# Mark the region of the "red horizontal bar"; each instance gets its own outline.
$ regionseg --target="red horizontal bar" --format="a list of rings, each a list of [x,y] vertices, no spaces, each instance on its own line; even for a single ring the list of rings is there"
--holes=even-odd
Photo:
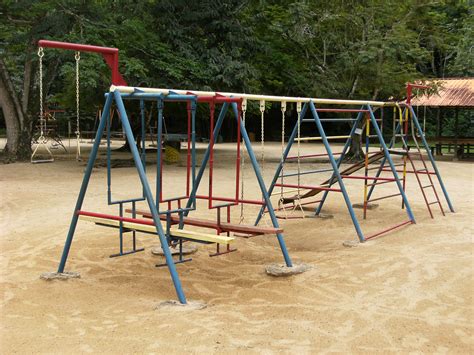
[[[341,175],[342,178],[356,179],[369,180],[375,180],[392,181],[396,181],[396,179],[394,178],[375,177],[367,176],[363,176],[345,175]]]
[[[217,201],[232,202],[237,203],[235,204],[243,203],[247,204],[264,205],[265,203],[260,200],[255,200],[239,199],[223,197],[218,197],[212,196],[212,199]],[[199,199],[209,200],[210,198],[209,196],[201,195],[196,195],[196,198]]]
[[[401,193],[395,193],[397,194],[393,194],[380,197],[371,199],[368,201],[366,202],[373,202],[378,201],[384,199],[390,198],[398,196],[401,196]]]
[[[320,112],[370,112],[366,109],[346,109],[328,108],[318,108],[317,111]]]
[[[315,154],[305,155],[300,155],[299,157],[302,158],[320,157],[321,156],[328,156],[328,153],[323,153],[319,154]],[[290,156],[285,159],[287,160],[298,159],[298,157],[299,156]],[[342,152],[340,153],[331,153],[334,155],[341,155],[342,153]]]
[[[341,192],[341,189],[329,188],[328,187],[316,186],[301,185],[293,184],[276,184],[273,186],[278,187],[284,187],[297,188],[311,190],[331,191]]]
[[[241,103],[243,99],[241,98],[222,96],[224,95],[217,95],[213,96],[198,96],[197,101],[199,102],[203,102],[212,103],[210,102],[218,103],[222,103],[226,102],[231,103]],[[187,94],[193,95],[197,95],[191,91],[188,91]]]
[[[122,217],[114,215],[105,214],[93,212],[83,211],[79,210],[75,213],[78,215],[81,215],[94,217],[107,219],[112,220],[127,222],[135,223],[145,225],[149,225],[153,226],[155,225],[153,221],[148,219],[148,220],[133,218],[126,217]]]
[[[414,222],[411,220],[404,222],[388,228],[382,231],[376,233],[365,238],[365,240],[368,240],[376,237],[386,233],[395,229],[399,228],[408,224],[412,224]]]
[[[72,43],[55,41],[45,40],[39,40],[38,46],[43,47],[63,49],[80,51],[101,53],[110,54],[118,53],[119,50],[117,48],[88,45]]]
[[[430,172],[432,171],[427,172],[419,171],[421,172],[417,172],[417,174],[433,175],[437,175],[436,174],[435,172]],[[382,171],[387,171],[391,172],[393,170],[389,169],[382,169]],[[415,173],[414,171],[408,170],[404,172],[408,173]],[[403,173],[403,170],[396,170],[397,173]]]

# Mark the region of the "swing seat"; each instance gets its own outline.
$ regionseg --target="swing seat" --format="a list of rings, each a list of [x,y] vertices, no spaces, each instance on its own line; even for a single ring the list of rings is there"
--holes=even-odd
[[[79,218],[82,220],[92,222],[98,225],[110,227],[120,228],[120,224],[122,223],[122,227],[129,231],[135,231],[153,234],[157,234],[155,224],[151,221],[146,221],[136,220],[136,222],[125,221],[118,219],[113,219],[118,217],[117,216],[105,215],[98,217],[90,215],[85,215],[83,211],[79,211]],[[170,235],[175,238],[204,243],[208,244],[212,243],[227,244],[234,242],[235,238],[226,236],[210,234],[173,228],[170,231]]]
[[[255,235],[274,234],[283,233],[283,228],[263,227],[250,225],[234,224],[225,222],[217,223],[218,222],[203,219],[188,217],[183,217],[183,223],[190,225],[218,230],[225,232],[233,232],[238,233]],[[145,218],[152,218],[151,212],[137,210],[134,212]],[[171,220],[173,224],[178,224],[180,220],[178,216],[171,216]],[[160,220],[166,220],[166,216],[160,215]],[[124,210],[128,213],[132,213],[131,209]]]

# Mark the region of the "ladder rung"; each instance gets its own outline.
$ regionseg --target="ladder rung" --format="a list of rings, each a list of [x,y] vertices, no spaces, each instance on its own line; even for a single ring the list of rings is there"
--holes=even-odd
[[[423,189],[430,187],[433,187],[433,184],[428,185],[422,186]]]
[[[428,205],[438,204],[439,202],[440,201],[436,201],[428,203]]]

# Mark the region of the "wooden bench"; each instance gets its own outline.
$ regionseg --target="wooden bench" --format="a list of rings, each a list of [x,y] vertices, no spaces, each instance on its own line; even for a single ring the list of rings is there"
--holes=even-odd
[[[122,217],[108,215],[92,216],[90,212],[80,211],[78,213],[81,220],[92,222],[96,224],[111,227],[120,228],[120,225],[127,230],[156,234],[156,227],[152,221],[146,221],[136,220],[132,222],[133,219],[126,218],[126,220]],[[208,243],[231,244],[236,238],[199,232],[173,228],[169,231],[171,236],[177,238],[200,242]]]
[[[451,152],[451,148],[457,149],[457,151],[454,151],[454,155],[460,158],[466,155],[471,155],[471,148],[474,144],[474,138],[470,137],[430,137],[426,139],[432,144],[431,149],[432,154],[442,155],[442,149],[445,145],[448,149],[448,153]]]
[[[217,223],[216,221],[211,221],[203,219],[188,217],[183,217],[183,223],[189,225],[206,228],[214,229],[223,232],[232,232],[246,234],[257,235],[272,234],[283,233],[283,228],[266,227],[262,227],[250,225],[235,224],[224,222]],[[151,213],[147,211],[137,210],[136,209],[135,213],[145,218],[152,218]],[[171,222],[174,224],[178,224],[180,221],[178,216],[171,216]],[[166,215],[160,215],[160,220],[166,220]],[[132,213],[131,209],[124,210],[128,213]]]

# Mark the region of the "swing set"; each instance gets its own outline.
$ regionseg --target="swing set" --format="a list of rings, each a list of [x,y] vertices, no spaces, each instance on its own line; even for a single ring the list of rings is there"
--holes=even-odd
[[[297,201],[301,205],[302,199],[324,192],[316,213],[320,212],[329,191],[342,192],[361,242],[370,238],[363,235],[342,179],[362,179],[365,184],[365,205],[369,202],[367,188],[379,183],[395,182],[409,217],[408,221],[380,232],[372,237],[415,221],[390,154],[390,150],[385,143],[372,107],[382,107],[384,103],[374,101],[352,100],[339,100],[179,90],[131,87],[127,86],[118,72],[118,49],[57,42],[40,41],[40,46],[89,51],[101,53],[112,70],[112,85],[105,97],[105,102],[72,217],[57,273],[63,274],[79,219],[119,231],[119,251],[109,257],[119,257],[142,251],[137,245],[137,232],[157,236],[165,257],[165,263],[156,265],[168,268],[179,301],[184,304],[186,299],[177,270],[176,265],[192,260],[184,258],[183,243],[189,241],[207,244],[216,244],[217,251],[209,256],[216,256],[236,251],[230,247],[235,241],[236,233],[252,236],[275,233],[287,268],[293,266],[285,244],[283,233],[270,197],[275,187],[281,187],[280,205]],[[163,140],[164,108],[168,102],[186,105],[187,125],[186,173],[185,192],[177,196],[164,196],[163,182],[164,176],[163,154],[161,146]],[[112,193],[111,144],[111,123],[113,110],[117,110],[125,137],[129,144],[142,189],[141,196],[115,200]],[[224,121],[229,118],[233,119],[237,127],[236,137],[235,182],[232,196],[216,196],[214,189],[215,145]],[[137,148],[136,139],[132,131],[125,102],[138,99],[140,110],[141,137],[145,137],[145,106],[148,101],[156,104],[157,149],[156,156],[156,191],[152,192],[147,174],[145,138]],[[267,189],[262,175],[265,161],[264,123],[265,105],[269,102],[280,102],[283,122],[282,135],[282,157],[272,182]],[[118,215],[83,210],[82,206],[104,132],[107,150],[107,205],[118,207]],[[300,170],[299,160],[320,155],[300,155],[300,142],[304,140],[322,140],[330,161],[332,174],[329,180],[318,186],[301,185],[300,176],[309,173]],[[318,112],[354,112],[359,115],[354,119],[350,135],[331,137],[335,139],[347,139],[343,151],[339,153],[333,153],[322,125],[328,119],[320,118]],[[196,113],[198,104],[208,104],[210,121],[210,141],[199,167],[196,157]],[[366,159],[364,163],[341,171],[339,169],[353,136],[360,133],[360,124],[366,124]],[[261,160],[260,165],[253,149],[245,124],[248,101],[258,101],[261,115]],[[260,189],[262,199],[249,199],[244,196],[244,179],[243,171],[246,151]],[[284,147],[284,123],[287,104],[295,103],[298,119],[285,149]],[[382,159],[388,163],[394,178],[371,177],[367,175],[369,164]],[[300,126],[308,109],[313,116],[309,121],[315,122],[319,137],[301,137]],[[197,200],[207,201],[207,210],[216,210],[216,220],[197,218],[189,215],[199,210]],[[254,225],[243,225],[244,205],[261,206]],[[368,142],[372,125],[381,144],[381,151],[369,156]],[[283,171],[284,162],[291,159],[298,160],[298,172],[294,175]],[[358,105],[362,108],[335,109],[331,108],[315,108],[319,105]],[[240,223],[231,223],[231,209],[240,205]],[[208,172],[207,194],[197,193],[207,168]],[[257,224],[266,213],[270,218],[271,226],[261,227]],[[296,140],[299,154],[295,157],[288,156],[292,145]],[[298,184],[284,183],[285,175],[298,177]],[[296,188],[296,196],[288,197],[282,188]],[[214,230],[214,234],[194,230],[188,227],[199,227]],[[178,259],[172,259],[171,247],[179,247]],[[131,234],[131,250],[125,250],[126,236]],[[354,176],[353,173],[364,168],[365,176]],[[148,210],[138,210],[138,203],[146,203]],[[336,182],[340,187],[333,187]]]
[[[48,145],[47,113],[43,106],[44,98],[43,75],[43,66],[44,48],[50,48],[70,50],[75,50],[75,77],[76,111],[76,127],[75,131],[76,139],[76,160],[81,162],[81,140],[80,117],[80,52],[92,52],[101,54],[109,67],[111,68],[112,84],[123,85],[127,84],[118,71],[118,49],[105,47],[78,44],[72,43],[44,40],[38,42],[39,80],[39,99],[40,103],[39,118],[39,136],[36,141],[36,146],[31,156],[31,164],[41,163],[54,162],[54,157]],[[40,156],[40,148],[43,147],[46,155]]]

